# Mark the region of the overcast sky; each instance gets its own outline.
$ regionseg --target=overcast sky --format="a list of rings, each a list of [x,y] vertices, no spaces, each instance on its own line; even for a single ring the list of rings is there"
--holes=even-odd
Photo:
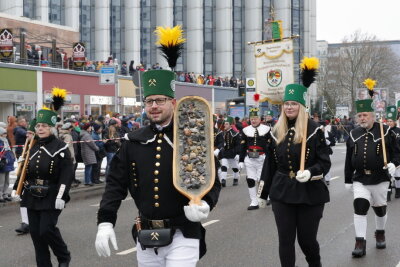
[[[343,37],[349,36],[357,30],[360,29],[363,33],[367,33],[375,35],[381,40],[400,40],[400,0],[317,0],[317,40],[325,40],[331,43],[337,43],[342,41]]]

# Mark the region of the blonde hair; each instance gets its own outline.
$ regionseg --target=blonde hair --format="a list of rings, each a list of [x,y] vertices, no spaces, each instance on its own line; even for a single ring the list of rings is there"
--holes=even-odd
[[[277,139],[277,144],[278,144],[285,140],[288,130],[288,119],[284,112],[284,110],[282,106],[281,114],[276,124],[273,129],[273,133],[274,135]],[[295,134],[293,140],[295,144],[301,143],[302,141],[303,134],[305,125],[304,123],[306,116],[307,118],[307,113],[305,108],[304,106],[300,104],[299,107],[299,112],[297,117],[296,120],[294,128],[295,128]]]

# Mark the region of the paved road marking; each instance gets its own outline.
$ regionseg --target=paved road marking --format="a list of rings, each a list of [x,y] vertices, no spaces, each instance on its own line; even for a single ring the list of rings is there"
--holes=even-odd
[[[133,248],[126,250],[116,253],[118,255],[125,255],[135,252],[137,250],[135,246],[134,248]],[[219,222],[219,220],[212,220],[202,224],[204,228],[205,227],[209,225],[213,224],[217,222]]]
[[[125,199],[121,201],[124,201],[132,200],[132,197],[128,197]],[[92,207],[99,207],[100,203],[96,204],[90,205]]]
[[[340,176],[336,176],[334,177],[333,177],[329,180],[334,180],[340,178]]]

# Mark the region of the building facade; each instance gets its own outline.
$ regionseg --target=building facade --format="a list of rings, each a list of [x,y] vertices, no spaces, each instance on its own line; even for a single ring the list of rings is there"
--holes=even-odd
[[[272,13],[276,20],[282,20],[284,36],[300,35],[295,41],[295,67],[303,56],[314,56],[316,52],[316,0],[175,0],[13,0],[15,1],[0,1],[0,12],[19,17],[23,16],[42,23],[66,26],[80,33],[80,40],[86,43],[88,60],[105,61],[109,56],[128,63],[133,60],[135,65],[142,63],[147,68],[158,62],[164,69],[168,65],[159,54],[155,45],[156,39],[154,32],[156,26],[171,26],[182,24],[187,39],[183,56],[178,62],[177,71],[193,72],[197,74],[210,74],[223,77],[232,76],[239,78],[255,77],[255,63],[253,53],[253,46],[246,43],[264,39],[264,22],[271,18]]]

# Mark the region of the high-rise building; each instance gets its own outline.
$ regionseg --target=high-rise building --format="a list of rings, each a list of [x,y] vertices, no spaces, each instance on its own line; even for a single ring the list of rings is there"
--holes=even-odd
[[[313,56],[316,52],[316,0],[176,0],[16,0],[12,1],[0,1],[0,12],[19,17],[23,16],[44,24],[54,24],[66,26],[80,33],[80,40],[86,43],[87,55],[89,59],[98,61],[105,60],[110,56],[117,58],[119,62],[135,60],[135,65],[142,63],[148,68],[157,63],[166,68],[166,62],[159,54],[155,45],[156,39],[154,32],[156,26],[171,26],[182,24],[187,40],[183,56],[178,62],[176,70],[180,71],[193,72],[197,74],[211,74],[222,77],[231,76],[242,78],[255,76],[255,63],[253,53],[253,46],[246,43],[261,40],[265,37],[264,30],[264,23],[274,14],[275,20],[282,20],[284,36],[300,35],[295,41],[295,50],[294,55],[296,69],[300,60],[304,56]]]

